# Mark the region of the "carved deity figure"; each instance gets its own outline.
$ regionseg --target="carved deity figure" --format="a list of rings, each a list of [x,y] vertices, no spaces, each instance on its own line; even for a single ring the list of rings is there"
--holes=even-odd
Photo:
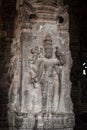
[[[60,82],[58,77],[59,77],[58,67],[61,65],[63,65],[65,63],[62,59],[58,59],[58,55],[57,53],[59,52],[54,53],[56,54],[56,57],[53,57],[53,49],[52,40],[49,34],[48,34],[45,39],[44,42],[44,58],[38,58],[40,59],[36,60],[36,64],[35,64],[37,67],[37,72],[36,76],[31,80],[35,83],[38,83],[39,81],[40,85],[42,94],[42,111],[43,115],[45,114],[49,116],[49,115],[53,115],[51,114],[56,112],[54,111],[57,111],[58,107],[59,97],[59,87],[62,87],[60,86],[59,86],[59,82]],[[57,108],[52,107],[54,106]]]

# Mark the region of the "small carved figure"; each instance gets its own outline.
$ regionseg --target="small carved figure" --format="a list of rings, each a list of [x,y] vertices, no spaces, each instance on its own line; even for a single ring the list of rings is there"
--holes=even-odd
[[[39,57],[40,53],[39,47],[37,46],[35,46],[35,47],[31,49],[31,54],[33,55],[32,58],[34,62],[35,62],[38,57]]]
[[[36,77],[37,73],[37,69],[36,65],[35,65],[33,60],[31,59],[30,58],[28,62],[29,64],[29,72],[31,83],[33,84],[33,88],[35,88],[37,86],[33,79]]]
[[[32,91],[33,92],[29,91],[29,105],[27,106],[30,106],[26,108],[28,108],[30,112],[33,112],[33,114],[36,113],[34,114],[42,112],[41,111],[41,96],[40,83],[39,82],[35,82],[34,80],[37,76],[37,73],[38,69],[36,65],[35,65],[33,60],[32,60],[30,57],[28,61],[29,67],[29,77],[30,75],[29,79],[30,77],[29,81],[30,79],[29,86]],[[38,96],[39,94],[39,98]]]

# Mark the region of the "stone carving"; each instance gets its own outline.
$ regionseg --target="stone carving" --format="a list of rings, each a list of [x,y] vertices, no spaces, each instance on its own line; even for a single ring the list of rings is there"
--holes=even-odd
[[[59,129],[57,128],[61,129],[65,127],[65,125],[67,129],[68,128],[72,126],[73,128],[74,122],[74,116],[71,114],[62,114],[61,117],[59,113],[58,115],[54,117],[53,115],[53,118],[47,119],[49,118],[44,118],[44,129]]]
[[[8,105],[12,111],[16,110],[16,106],[18,106],[17,99],[19,101],[18,97],[19,99],[19,94],[20,82],[20,50],[19,45],[17,41],[14,41],[12,45],[12,50],[11,48],[12,54],[12,56],[10,61],[9,68],[8,72],[10,76],[11,83],[8,95],[9,97],[9,104]]]
[[[12,56],[10,60],[8,73],[9,73],[11,82],[10,87],[8,94],[9,98],[9,103],[8,118],[9,124],[14,128],[9,130],[22,130],[31,129],[29,130],[38,129],[42,130],[45,129],[51,129],[72,130],[74,125],[74,115],[72,109],[72,103],[70,97],[71,84],[70,80],[71,58],[69,47],[68,21],[67,9],[60,7],[56,5],[60,3],[60,1],[53,0],[44,0],[46,1],[38,0],[21,0],[19,3],[17,22],[15,29],[15,38],[13,41],[11,48],[11,52]],[[57,18],[60,13],[66,23],[61,23],[61,24],[57,22]]]
[[[34,121],[35,123],[33,116],[32,118],[32,114],[31,116],[29,115],[27,114],[29,113],[22,113],[24,112],[19,113],[21,112],[16,112],[15,115],[15,127],[18,129],[26,129],[24,128],[28,129],[32,130],[32,129],[34,126]]]
[[[59,81],[59,76],[58,67],[63,65],[65,64],[65,60],[64,56],[61,56],[63,55],[59,53],[58,47],[56,47],[55,56],[55,58],[53,58],[53,49],[52,40],[49,34],[48,34],[45,39],[44,42],[44,55],[40,57],[40,52],[42,49],[41,47],[39,50],[38,46],[31,50],[31,51],[33,55],[32,60],[29,59],[30,74],[32,85],[33,83],[33,88],[38,88],[39,85],[41,87],[42,97],[42,108],[43,114],[50,115],[51,117],[52,113],[56,113],[58,109],[58,104],[57,106],[54,111],[53,105],[54,106],[56,104],[54,103],[59,104],[59,89],[61,89],[61,85],[60,87],[59,84],[61,81]]]
[[[45,4],[49,5],[47,4],[55,6],[60,5],[64,4],[63,3],[63,1],[61,0],[49,0],[51,1],[47,0],[42,1],[44,0],[30,0],[30,2],[35,3],[40,3]]]
[[[57,17],[57,13],[58,9],[57,8],[60,3],[64,3],[62,2],[61,2],[54,0],[49,0],[51,1],[47,0],[42,1],[44,0],[23,0],[23,2],[18,2],[17,8],[19,12],[19,21],[23,22],[22,24],[23,28],[31,28],[31,25],[32,21],[37,21],[39,18],[40,20],[44,18],[44,19],[55,20]],[[42,9],[44,10],[43,14],[44,13],[42,17]],[[42,4],[45,5],[43,8]],[[46,14],[46,10],[47,12],[49,14]]]
[[[36,46],[35,47],[31,49],[31,53],[33,57],[32,58],[32,59],[34,62],[38,59],[36,58],[42,58],[43,56],[43,48],[38,48],[40,47]]]

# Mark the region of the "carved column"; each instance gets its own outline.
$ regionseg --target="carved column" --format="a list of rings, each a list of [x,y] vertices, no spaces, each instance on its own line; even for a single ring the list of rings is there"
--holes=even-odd
[[[13,129],[9,128],[12,130],[31,129],[31,130],[36,129],[41,129],[41,130],[45,129],[68,130],[72,130],[74,125],[74,120],[73,107],[70,95],[71,90],[70,73],[71,68],[72,64],[71,54],[69,48],[69,34],[68,30],[69,24],[68,13],[67,11],[68,7],[61,4],[55,0],[43,0],[45,1],[39,0],[25,0],[17,3],[18,16],[15,23],[15,37],[12,44],[11,48],[12,56],[9,69],[10,79],[11,77],[11,83],[9,91],[9,102],[8,106],[9,106],[8,116],[9,126],[13,126]]]

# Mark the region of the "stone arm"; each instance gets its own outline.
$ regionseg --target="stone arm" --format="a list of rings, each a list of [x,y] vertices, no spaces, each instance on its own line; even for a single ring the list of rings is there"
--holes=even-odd
[[[55,70],[57,75],[59,75],[59,66],[57,65],[56,64],[54,68]]]
[[[36,66],[37,66],[37,70],[36,75],[33,80],[35,81],[33,82],[39,82],[42,76],[43,70],[43,63],[41,61],[37,61]]]
[[[60,65],[64,65],[66,62],[64,54],[60,53],[62,52],[57,51],[55,52],[56,58],[60,61]]]

